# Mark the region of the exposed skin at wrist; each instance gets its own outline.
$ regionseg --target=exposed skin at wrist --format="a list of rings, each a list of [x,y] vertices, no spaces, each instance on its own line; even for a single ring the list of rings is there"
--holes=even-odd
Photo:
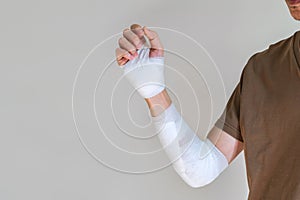
[[[150,110],[151,115],[154,117],[159,115],[170,106],[172,102],[171,99],[168,94],[165,88],[163,91],[155,96],[150,98],[146,98],[145,100]]]

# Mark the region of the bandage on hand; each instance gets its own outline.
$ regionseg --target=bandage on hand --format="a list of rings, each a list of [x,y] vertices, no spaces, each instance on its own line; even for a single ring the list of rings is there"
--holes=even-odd
[[[149,98],[154,96],[158,94],[163,91],[165,87],[164,74],[164,57],[155,57],[149,58],[149,48],[143,47],[137,51],[138,55],[134,60],[131,60],[126,63],[123,68],[124,72],[124,75],[131,84],[138,92],[143,98]]]
[[[123,32],[123,37],[119,39],[119,45],[120,47],[116,49],[116,54],[118,63],[124,71],[124,75],[131,84],[138,92],[143,98],[150,98],[158,94],[163,91],[165,87],[164,74],[164,64],[163,49],[162,45],[159,40],[157,33],[145,27],[143,28],[138,25],[132,25],[131,29],[125,29]],[[145,36],[149,40],[150,46],[149,48],[144,44],[146,43]]]

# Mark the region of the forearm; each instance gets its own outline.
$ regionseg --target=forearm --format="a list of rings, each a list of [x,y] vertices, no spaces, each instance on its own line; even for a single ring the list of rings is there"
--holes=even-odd
[[[171,104],[172,103],[171,99],[166,90],[165,88],[163,91],[155,96],[150,98],[146,98],[145,101],[146,101],[149,108],[152,116],[154,117],[159,115],[165,111]]]

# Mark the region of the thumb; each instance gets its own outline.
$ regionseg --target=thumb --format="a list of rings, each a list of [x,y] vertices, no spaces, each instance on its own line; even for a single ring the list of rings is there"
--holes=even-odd
[[[150,57],[163,57],[164,52],[162,43],[161,43],[158,35],[155,31],[151,30],[144,26],[143,28],[145,35],[148,39],[150,43]]]

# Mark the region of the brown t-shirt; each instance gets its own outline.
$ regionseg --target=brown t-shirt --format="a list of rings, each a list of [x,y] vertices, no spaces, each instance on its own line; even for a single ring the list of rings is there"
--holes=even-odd
[[[232,94],[222,114],[215,124],[215,125],[243,143],[249,189],[248,200],[300,200],[300,30],[292,36],[275,44],[271,45],[268,49],[252,56],[244,68],[241,75],[240,80]]]

